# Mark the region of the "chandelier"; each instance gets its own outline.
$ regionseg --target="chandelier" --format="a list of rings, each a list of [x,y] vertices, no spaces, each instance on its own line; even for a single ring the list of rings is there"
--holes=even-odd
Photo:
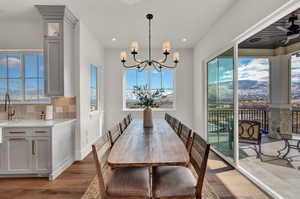
[[[174,51],[173,56],[173,60],[174,64],[175,65],[171,66],[166,65],[166,62],[171,50],[169,41],[164,41],[163,44],[163,49],[162,47],[164,57],[163,59],[159,61],[152,59],[151,38],[151,20],[153,19],[153,15],[151,14],[147,14],[146,17],[148,19],[149,23],[149,38],[148,55],[148,59],[144,60],[138,60],[136,56],[138,55],[139,45],[137,41],[133,41],[131,44],[131,54],[135,63],[136,64],[130,65],[126,65],[127,58],[127,54],[126,51],[122,51],[120,55],[122,66],[129,69],[134,68],[138,70],[138,71],[142,71],[148,66],[153,66],[159,73],[164,68],[176,68],[178,63],[179,63],[179,53]]]

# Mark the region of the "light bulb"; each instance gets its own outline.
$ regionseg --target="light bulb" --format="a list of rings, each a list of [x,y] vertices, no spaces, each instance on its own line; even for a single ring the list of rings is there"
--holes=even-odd
[[[179,61],[180,57],[179,52],[175,52],[174,54],[173,52],[173,61]]]
[[[131,51],[133,52],[137,52],[139,47],[139,46],[137,41],[133,41],[131,44]]]
[[[164,41],[163,44],[163,48],[162,48],[165,53],[165,51],[169,52],[171,50],[170,43],[169,41]]]
[[[120,55],[121,60],[122,60],[126,61],[127,59],[127,55],[126,51],[122,51]]]

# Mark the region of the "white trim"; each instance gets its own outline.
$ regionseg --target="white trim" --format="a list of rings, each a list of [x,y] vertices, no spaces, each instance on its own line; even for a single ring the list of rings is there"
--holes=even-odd
[[[51,172],[49,176],[49,180],[54,180],[63,172],[71,165],[73,164],[74,160],[72,157],[69,157],[67,158],[57,167]]]

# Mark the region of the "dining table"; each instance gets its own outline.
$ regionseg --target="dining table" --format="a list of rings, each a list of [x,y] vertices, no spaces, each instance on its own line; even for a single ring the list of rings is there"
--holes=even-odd
[[[123,167],[164,166],[188,166],[189,160],[189,155],[187,150],[185,146],[179,137],[167,122],[163,119],[154,118],[153,121],[153,128],[144,128],[142,119],[133,120],[127,128],[118,139],[114,144],[109,154],[108,159],[108,164],[113,168]]]

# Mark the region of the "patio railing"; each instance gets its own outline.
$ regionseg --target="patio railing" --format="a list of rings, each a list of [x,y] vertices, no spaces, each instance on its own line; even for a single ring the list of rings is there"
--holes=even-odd
[[[208,117],[209,125],[208,130],[211,132],[215,131],[222,132],[229,132],[232,127],[233,115],[233,110],[220,109],[216,109],[214,110],[210,110],[208,113]],[[261,123],[261,129],[266,132],[268,132],[269,128],[268,111],[267,109],[261,108],[245,108],[247,109],[242,108],[244,109],[239,109],[239,120],[248,120],[257,121]],[[300,120],[300,110],[299,112],[299,122]],[[299,127],[300,129],[300,124]]]
[[[297,109],[293,108],[292,113],[292,132],[295,133],[300,133],[300,109]]]

